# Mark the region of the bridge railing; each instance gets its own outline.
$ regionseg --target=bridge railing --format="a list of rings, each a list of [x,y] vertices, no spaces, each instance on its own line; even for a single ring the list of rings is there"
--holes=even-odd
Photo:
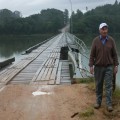
[[[86,45],[83,41],[83,40],[80,39],[75,36],[75,35],[68,33],[68,35],[70,38],[71,39],[72,39],[78,48],[80,52],[84,53],[88,53],[89,50],[88,49]]]
[[[75,53],[70,50],[72,52],[68,53],[71,59],[73,63],[74,73],[76,73],[76,75],[79,75],[75,77],[80,78],[78,77],[82,78],[86,77],[85,78],[89,76],[91,76],[89,70],[89,65],[88,67],[89,60],[89,56],[88,58],[89,54],[89,51],[85,43],[80,39],[76,37],[76,36],[69,33],[68,32],[66,36],[68,37],[65,39],[71,39],[74,45],[77,46],[76,50],[77,48],[79,52],[77,53]],[[77,54],[77,59],[74,58],[76,57],[72,57],[70,56],[75,56],[72,54]],[[81,75],[78,74],[79,72],[80,74]]]

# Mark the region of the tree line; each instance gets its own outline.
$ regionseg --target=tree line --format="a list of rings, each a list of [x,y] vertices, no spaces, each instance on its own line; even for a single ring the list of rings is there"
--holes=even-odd
[[[32,15],[28,17],[23,18],[20,12],[19,11],[15,11],[13,12],[7,9],[4,9],[0,10],[0,34],[34,34],[53,33],[57,33],[59,29],[60,29],[66,25],[70,20],[69,19],[69,13],[67,9],[66,9],[63,11],[62,11],[55,9],[50,9],[42,10],[40,13]],[[71,29],[72,27],[72,32],[76,34],[94,34],[98,33],[98,27],[100,23],[105,22],[109,25],[109,32],[112,33],[120,33],[120,23],[119,25],[120,17],[120,3],[116,0],[114,4],[113,5],[109,4],[107,4],[103,6],[96,7],[96,8],[86,12],[86,13],[83,14],[79,9],[75,12],[72,13],[72,24]]]
[[[67,24],[68,14],[66,10],[65,11],[65,12],[55,9],[50,9],[42,10],[40,13],[32,15],[28,17],[23,18],[20,12],[18,11],[13,12],[7,9],[4,9],[0,10],[0,34],[32,34],[53,33],[57,33],[59,29],[60,29],[65,26],[66,22]]]
[[[100,23],[105,22],[109,25],[109,32],[112,33],[120,33],[120,21],[119,23],[120,19],[120,2],[119,4],[117,0],[116,0],[114,4],[113,5],[109,4],[107,4],[103,6],[96,7],[96,8],[89,11],[83,14],[80,10],[76,10],[78,11],[75,13],[73,11],[72,16],[72,25],[73,33],[80,34],[94,34],[98,33],[98,27]]]

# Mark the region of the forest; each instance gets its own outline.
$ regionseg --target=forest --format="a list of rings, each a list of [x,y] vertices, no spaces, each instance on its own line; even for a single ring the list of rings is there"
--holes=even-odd
[[[109,28],[109,33],[120,33],[120,2],[119,4],[117,0],[116,0],[114,4],[113,5],[109,4],[107,4],[103,6],[99,6],[94,9],[90,10],[83,14],[79,9],[78,9],[76,13],[74,11],[72,14],[72,22],[73,26],[72,24],[73,33],[78,34],[78,33],[81,34],[94,34],[98,33],[99,24],[103,22],[106,22],[108,24]]]
[[[67,21],[66,19],[68,19],[68,12],[66,9],[65,12],[55,9],[51,9],[41,10],[41,12],[37,14],[32,15],[28,17],[23,18],[20,12],[18,11],[13,12],[7,9],[3,9],[1,10],[0,11],[0,34],[37,34],[54,33],[58,33],[58,30],[64,27]]]
[[[96,8],[83,13],[78,9],[77,11],[73,11],[69,19],[69,13],[67,9],[66,9],[63,11],[55,9],[49,9],[41,10],[40,13],[31,15],[27,17],[24,18],[19,11],[15,11],[13,12],[7,9],[4,9],[0,10],[0,34],[44,34],[51,33],[55,34],[59,32],[61,28],[62,28],[68,24],[70,23],[71,19],[72,19],[71,27],[72,29],[72,33],[77,34],[94,34],[98,33],[98,27],[100,23],[105,22],[108,24],[109,28],[109,33],[120,33],[120,3],[116,0],[114,4],[108,4],[101,6],[96,7]]]

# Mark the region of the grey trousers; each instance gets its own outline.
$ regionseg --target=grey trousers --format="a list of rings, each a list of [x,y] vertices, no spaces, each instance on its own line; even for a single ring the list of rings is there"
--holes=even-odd
[[[103,90],[103,84],[105,81],[106,96],[106,102],[107,106],[111,106],[112,104],[112,86],[113,72],[113,66],[112,65],[105,67],[95,66],[94,70],[95,76],[96,90],[96,102],[99,104],[101,104],[102,100]]]

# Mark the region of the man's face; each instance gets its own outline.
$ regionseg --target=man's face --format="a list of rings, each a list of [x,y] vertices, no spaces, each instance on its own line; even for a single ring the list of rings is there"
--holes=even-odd
[[[102,37],[106,37],[108,33],[108,27],[104,27],[99,30]]]

